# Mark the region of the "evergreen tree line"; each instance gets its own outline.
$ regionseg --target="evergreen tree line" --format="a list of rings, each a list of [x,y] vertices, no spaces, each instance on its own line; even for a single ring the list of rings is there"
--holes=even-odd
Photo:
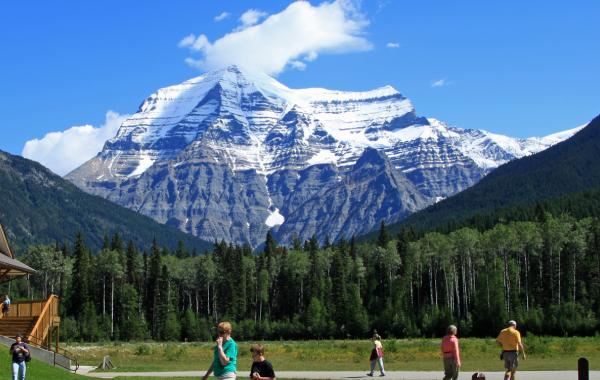
[[[62,315],[61,336],[65,339],[87,341],[110,340],[209,340],[214,334],[214,323],[223,320],[233,320],[236,339],[364,338],[373,328],[387,336],[404,337],[441,336],[449,323],[458,324],[462,336],[494,336],[509,318],[518,320],[520,329],[537,334],[568,335],[587,335],[597,333],[600,327],[600,220],[595,218],[578,219],[542,214],[534,221],[499,224],[484,232],[471,228],[463,228],[446,234],[431,232],[419,235],[408,229],[391,239],[383,222],[376,242],[356,244],[354,240],[320,245],[315,237],[302,243],[296,239],[291,247],[279,246],[268,233],[263,252],[254,255],[250,247],[216,242],[212,252],[200,255],[187,251],[182,242],[173,253],[153,243],[148,251],[140,252],[133,242],[124,243],[118,235],[104,239],[103,248],[94,254],[85,246],[85,236],[78,234],[73,245],[38,245],[30,247],[22,260],[40,271],[28,279],[17,280],[12,290],[14,297],[42,298],[50,292],[61,296]]]

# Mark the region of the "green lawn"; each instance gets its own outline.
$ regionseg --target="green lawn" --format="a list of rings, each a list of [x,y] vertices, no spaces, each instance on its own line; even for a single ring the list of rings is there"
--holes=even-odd
[[[31,362],[27,363],[26,379],[41,379],[64,380],[81,380],[90,379],[90,378],[74,374],[63,369],[54,367],[40,361],[33,359]],[[5,374],[2,378],[11,378],[10,375],[12,373],[10,356],[7,354],[5,359],[0,366],[0,373]],[[8,352],[7,348],[6,352]]]
[[[67,349],[77,354],[81,364],[90,365],[99,365],[104,355],[109,355],[116,368],[115,371],[163,371],[204,370],[209,366],[212,359],[212,343],[110,343],[103,345],[84,344],[67,346]],[[297,370],[353,370],[362,371],[367,369],[371,343],[365,340],[322,340],[320,341],[283,341],[263,342],[267,351],[266,356],[273,364],[276,371]],[[600,370],[600,337],[577,338],[529,337],[524,340],[529,359],[520,363],[520,370],[576,370],[578,357],[586,357],[590,362],[590,369]],[[439,370],[441,366],[439,352],[439,339],[403,339],[399,340],[384,340],[385,360],[386,369],[391,371],[410,370]],[[493,339],[461,338],[460,342],[463,362],[463,371],[487,371],[502,370],[502,363],[499,359],[499,350]],[[245,373],[251,366],[249,347],[252,342],[238,342],[239,346],[238,369],[241,374]]]

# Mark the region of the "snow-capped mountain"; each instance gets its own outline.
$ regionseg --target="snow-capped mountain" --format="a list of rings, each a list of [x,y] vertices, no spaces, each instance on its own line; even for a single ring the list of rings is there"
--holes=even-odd
[[[269,76],[231,66],[157,91],[146,99],[135,114],[123,123],[116,136],[105,143],[102,152],[66,177],[86,191],[102,196],[205,239],[247,242],[254,246],[262,242],[268,229],[272,228],[278,238],[287,243],[293,235],[303,239],[316,234],[320,239],[345,237],[366,232],[380,221],[393,222],[437,200],[451,195],[474,184],[493,168],[510,160],[540,151],[572,135],[575,130],[542,138],[516,139],[483,131],[456,128],[434,119],[419,117],[410,101],[390,86],[363,92],[346,92],[321,89],[290,89]]]

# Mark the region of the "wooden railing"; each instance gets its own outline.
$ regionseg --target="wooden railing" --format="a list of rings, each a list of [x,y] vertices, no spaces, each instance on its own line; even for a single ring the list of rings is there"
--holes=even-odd
[[[59,366],[65,369],[75,372],[79,369],[79,363],[76,356],[68,350],[61,348],[60,349],[57,345],[56,349],[49,348],[54,352],[54,365]],[[29,344],[36,346],[43,347],[47,342],[47,340],[41,340],[35,337],[30,336]],[[57,360],[56,353],[68,359],[70,363],[67,365],[65,365],[63,360]]]
[[[59,309],[59,298],[55,295],[50,295],[44,303],[37,315],[37,320],[30,332],[28,332],[28,338],[35,338],[43,341],[47,339],[51,327],[60,324]],[[34,304],[36,307],[30,308],[36,312],[37,312],[37,304]],[[58,339],[56,343],[58,348]],[[35,314],[30,316],[36,316]]]
[[[18,303],[14,303],[10,305],[9,312],[5,315],[8,317],[36,317],[40,316],[45,305],[48,301],[48,299],[44,300],[20,301]],[[59,297],[51,295],[50,297]]]
[[[9,311],[5,316],[0,313],[0,318],[7,318],[7,324],[13,318],[19,318],[26,321],[29,320],[34,324],[30,326],[29,331],[23,331],[25,341],[35,346],[54,352],[54,365],[63,366],[68,369],[76,371],[79,365],[75,356],[71,353],[59,347],[59,328],[60,324],[59,305],[59,297],[55,295],[51,295],[45,300],[22,301],[11,304]],[[70,365],[66,364],[64,359],[57,360],[57,354],[69,360]]]

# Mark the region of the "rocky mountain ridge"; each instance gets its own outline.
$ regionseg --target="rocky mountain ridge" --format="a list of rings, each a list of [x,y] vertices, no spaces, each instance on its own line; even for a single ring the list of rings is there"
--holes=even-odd
[[[543,138],[515,139],[479,130],[463,130],[430,118],[418,117],[410,100],[389,86],[367,92],[345,92],[320,89],[290,89],[267,75],[249,72],[237,66],[231,66],[157,91],[146,99],[135,114],[123,123],[116,136],[108,141],[98,155],[68,175],[68,179],[86,191],[103,197],[207,240],[220,239],[257,246],[270,228],[281,242],[289,242],[293,235],[303,239],[315,234],[321,239],[336,239],[366,232],[380,221],[393,222],[440,199],[450,196],[474,184],[492,169],[503,163],[544,149],[574,133],[569,130],[562,135]]]

